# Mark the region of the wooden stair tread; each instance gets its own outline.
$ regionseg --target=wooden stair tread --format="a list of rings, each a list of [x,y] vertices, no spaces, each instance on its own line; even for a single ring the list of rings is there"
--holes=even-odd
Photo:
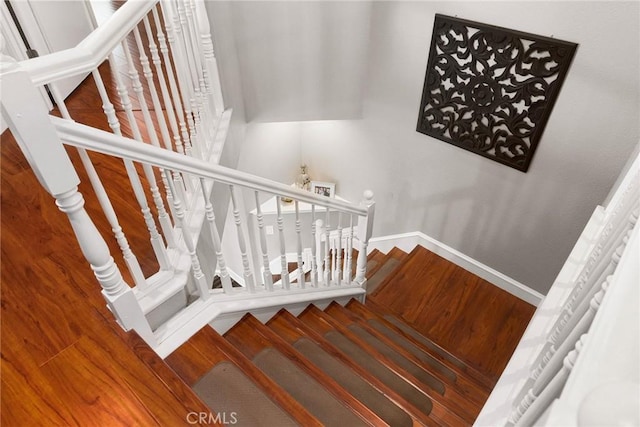
[[[307,336],[285,319],[288,313],[281,312],[268,322],[266,325],[291,345],[315,365],[337,382],[347,391],[378,415],[383,421],[392,426],[409,427],[413,425],[413,420],[408,414],[386,397],[384,393],[378,390],[357,374],[348,366],[330,354],[311,338]]]
[[[397,349],[387,345],[365,329],[362,325],[352,319],[349,312],[337,303],[331,303],[324,312],[327,316],[326,319],[335,329],[357,344],[392,370],[413,384],[430,397],[436,406],[439,404],[465,421],[472,423],[480,409],[479,404],[473,404],[466,398],[460,395],[450,383],[446,387],[444,382],[423,366],[420,362],[416,362],[404,354],[402,349]]]
[[[481,373],[457,358],[403,322],[392,315],[384,314],[386,311],[370,300],[364,305],[353,298],[345,307],[362,318],[378,322],[384,328],[388,329],[404,339],[432,358],[444,364],[449,369],[454,371],[459,376],[468,378],[480,387],[480,391],[484,394],[488,396],[492,388],[493,381]]]
[[[268,328],[251,315],[247,315],[225,334],[225,338],[238,348],[264,372],[303,405],[325,425],[367,425],[367,421],[374,425],[385,425],[372,411],[346,391],[334,380],[324,373],[272,330]]]
[[[316,307],[312,305],[297,317],[322,334],[325,339],[353,358],[360,359],[360,363],[377,376],[383,378],[384,382],[391,387],[395,387],[396,391],[403,396],[416,407],[423,408],[429,408],[428,416],[437,422],[452,425],[467,425],[471,423],[451,411],[437,399],[438,394],[431,391],[425,390],[425,385],[413,375],[388,358],[382,355],[365,342],[357,337],[354,333],[336,322],[329,316]],[[398,383],[397,379],[403,380]]]
[[[303,425],[318,426],[323,426],[310,412],[296,401],[290,398],[288,394],[260,370],[236,348],[229,343],[209,326],[206,326],[164,360],[186,381],[194,385],[219,363],[230,362],[236,366],[265,394],[299,424]],[[221,412],[219,408],[211,408]]]
[[[504,368],[536,308],[496,286],[421,246],[417,246],[394,273],[393,277],[389,277],[366,299],[378,304],[442,347],[455,352],[456,357],[495,381]]]
[[[326,352],[337,360],[341,362],[407,412],[414,420],[414,425],[418,424],[428,426],[435,426],[439,424],[428,416],[429,408],[425,407],[420,408],[412,403],[403,396],[402,390],[398,391],[396,383],[401,384],[401,388],[408,387],[413,387],[398,377],[390,384],[372,373],[369,365],[359,364],[355,359],[335,345],[324,338],[322,334],[308,324],[286,311],[282,311],[269,321],[270,328],[277,329],[279,334],[289,340],[295,340],[305,337],[311,340],[318,345]]]

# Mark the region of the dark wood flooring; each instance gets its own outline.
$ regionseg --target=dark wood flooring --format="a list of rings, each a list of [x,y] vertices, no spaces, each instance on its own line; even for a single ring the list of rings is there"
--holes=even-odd
[[[141,343],[122,331],[106,308],[98,284],[80,252],[65,215],[58,210],[52,198],[41,188],[11,134],[8,130],[2,134],[0,145],[1,185],[0,205],[1,297],[1,409],[3,425],[188,425],[186,415],[189,411],[201,409],[201,402],[184,391],[169,390],[166,384],[181,383],[175,379],[160,378],[149,365],[159,361],[139,357],[132,349]],[[376,301],[383,301],[395,310],[406,304],[407,310],[403,316],[436,342],[448,348],[456,348],[454,352],[495,377],[506,362],[503,355],[512,351],[533,310],[510,296],[489,296],[485,291],[490,285],[470,276],[465,276],[455,265],[434,258],[421,266],[421,276],[434,285],[413,287],[410,293],[386,291],[375,296]],[[91,155],[111,195],[122,225],[146,275],[152,274],[158,267],[152,253],[141,217],[133,199],[121,162],[98,155]],[[93,81],[87,80],[70,98],[67,104],[75,120],[107,130],[106,120],[96,99]],[[118,248],[80,166],[81,191],[85,196],[87,209],[106,239],[117,262],[123,267]],[[68,150],[77,165],[75,150]],[[455,281],[462,281],[465,286],[453,286]],[[478,333],[478,339],[469,339],[473,332]],[[108,70],[104,70],[105,81],[109,81]],[[126,281],[131,282],[123,268]]]
[[[396,314],[428,338],[496,381],[504,369],[536,308],[473,274],[422,247],[417,247],[382,285],[368,298]]]

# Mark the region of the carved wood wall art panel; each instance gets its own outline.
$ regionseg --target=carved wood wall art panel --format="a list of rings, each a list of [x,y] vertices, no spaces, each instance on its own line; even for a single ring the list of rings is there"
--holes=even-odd
[[[526,172],[576,50],[577,44],[437,14],[435,20],[417,127],[417,131],[455,145],[517,169]]]

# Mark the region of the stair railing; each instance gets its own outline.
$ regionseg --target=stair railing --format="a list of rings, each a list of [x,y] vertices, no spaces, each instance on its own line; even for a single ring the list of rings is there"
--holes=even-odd
[[[231,110],[225,110],[204,1],[127,1],[112,17],[74,48],[18,63],[3,55],[0,71],[3,87],[2,113],[42,186],[54,197],[60,209],[67,214],[81,248],[103,290],[104,297],[119,323],[126,329],[135,329],[153,348],[168,334],[167,327],[184,321],[166,322],[190,307],[204,307],[212,301],[239,301],[243,298],[284,293],[312,293],[338,287],[364,288],[366,281],[366,247],[371,234],[375,204],[369,191],[360,205],[320,196],[216,164],[229,127]],[[279,254],[294,250],[300,271],[310,271],[309,280],[302,274],[293,282],[275,284],[267,265],[262,274],[252,255],[269,252],[262,227],[243,220],[249,215],[243,208],[246,201],[254,200],[258,209],[260,200],[271,197],[293,200],[296,207],[305,202],[314,211],[331,212],[349,220],[359,242],[356,274],[324,280],[316,265],[303,266],[306,252],[313,253],[315,238],[315,221],[304,220],[296,208],[295,227],[287,229],[278,221],[278,235],[296,237],[294,249],[279,245]],[[116,214],[122,207],[118,201],[126,189],[112,187],[100,166],[93,163],[89,151],[120,158],[145,225],[151,251],[157,261],[158,272],[146,277],[127,237]],[[95,83],[107,124],[96,128],[81,124],[83,116],[73,117],[56,89],[56,80],[88,72]],[[119,248],[134,286],[127,285],[100,232],[83,207],[83,197],[78,191],[79,177],[62,144],[75,147]],[[230,254],[224,253],[214,212],[217,201],[212,199],[213,185],[226,186],[238,232],[237,252],[242,260],[243,287],[233,287],[228,267]],[[51,117],[36,88],[47,84],[63,118]],[[173,298],[181,299],[174,311],[157,319],[156,308]],[[213,255],[205,259],[198,245],[205,239],[213,249]],[[209,270],[218,272],[222,289],[213,289]],[[345,227],[341,222],[333,227],[339,231]]]
[[[638,326],[640,319],[638,315],[638,255],[640,230],[637,225],[640,208],[640,157],[637,157],[608,206],[597,208],[549,293],[538,309],[505,371],[477,420],[477,425],[579,425],[578,418],[583,411],[588,417],[605,416],[613,425],[615,414],[606,414],[606,409],[597,403],[607,396],[588,398],[589,391],[599,392],[610,382],[635,384],[636,390],[640,385],[637,366],[639,352]],[[637,397],[630,402],[638,414]],[[615,393],[615,389],[608,388],[609,393]],[[506,404],[511,401],[511,410]]]

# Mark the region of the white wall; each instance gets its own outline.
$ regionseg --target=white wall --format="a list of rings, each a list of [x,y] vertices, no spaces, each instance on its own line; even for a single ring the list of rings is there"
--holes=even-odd
[[[324,121],[297,123],[250,123],[239,165],[241,169],[284,182],[292,182],[300,160],[308,164],[312,178],[337,182],[337,192],[347,199],[359,200],[364,188],[373,189],[377,203],[374,236],[420,231],[542,293],[546,292],[596,205],[602,203],[639,138],[639,3],[631,2],[396,2],[373,3],[369,48],[368,77],[362,120]],[[435,12],[577,42],[578,50],[527,174],[525,174],[415,131]]]
[[[370,1],[346,2],[306,1],[239,1],[232,4],[234,33],[237,44],[247,117],[254,121],[282,121],[345,118],[360,118],[362,113],[362,94],[366,71],[366,58],[371,6]]]

